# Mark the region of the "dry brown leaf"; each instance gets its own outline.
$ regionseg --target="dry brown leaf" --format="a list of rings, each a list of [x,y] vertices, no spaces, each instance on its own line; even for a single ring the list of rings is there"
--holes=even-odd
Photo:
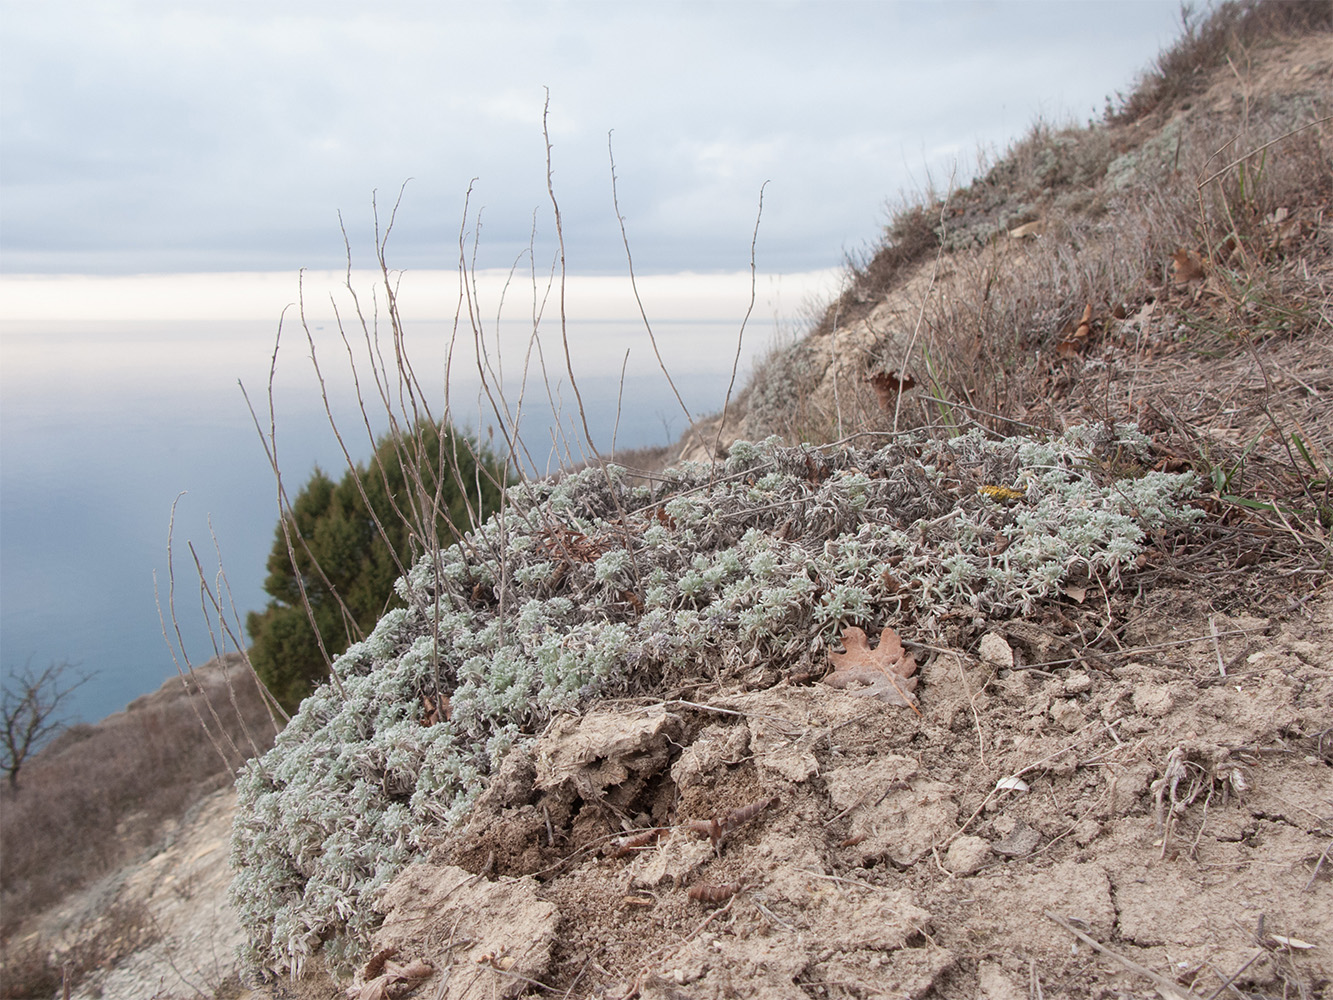
[[[841,638],[845,652],[830,651],[829,658],[835,671],[823,680],[825,684],[859,695],[869,695],[893,704],[909,707],[916,711],[912,694],[917,685],[916,662],[904,649],[898,635],[890,628],[883,629],[878,646],[872,650],[865,632],[858,627],[848,626],[843,631]]]
[[[1265,221],[1270,228],[1271,237],[1269,245],[1269,249],[1276,251],[1300,238],[1302,231],[1302,221],[1300,217],[1292,214],[1286,207],[1280,207],[1267,215]]]
[[[1075,353],[1086,345],[1091,336],[1092,315],[1093,311],[1092,303],[1088,303],[1074,331],[1066,335],[1057,345],[1057,352],[1066,355]]]
[[[451,713],[450,699],[446,696],[440,696],[438,700],[432,698],[423,692],[422,697],[424,712],[421,722],[422,727],[434,726],[440,722],[449,720]]]
[[[557,524],[546,529],[546,536],[538,545],[553,558],[561,558],[570,563],[580,562],[593,563],[605,553],[607,547],[597,540],[590,538],[578,530]]]
[[[1092,304],[1088,303],[1086,306],[1078,325],[1074,334],[1075,339],[1081,341],[1085,340],[1091,335],[1091,326],[1093,310]]]
[[[362,972],[362,978],[368,981],[379,977],[383,971],[387,961],[396,955],[398,950],[396,946],[389,946],[376,953],[367,963]]]
[[[1172,268],[1174,282],[1178,285],[1184,285],[1205,277],[1205,271],[1200,260],[1184,248],[1180,248],[1174,253]]]
[[[885,411],[892,411],[900,394],[915,387],[917,382],[908,375],[900,374],[894,370],[889,372],[873,372],[866,375],[864,379],[875,391],[880,408]]]

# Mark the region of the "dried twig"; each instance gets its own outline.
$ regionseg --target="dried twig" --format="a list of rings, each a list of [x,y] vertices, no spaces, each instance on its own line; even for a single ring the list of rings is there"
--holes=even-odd
[[[1313,871],[1309,879],[1303,888],[1303,891],[1309,891],[1313,885],[1330,853],[1333,849],[1333,840],[1331,840],[1321,853],[1316,863]]]
[[[613,205],[620,228],[626,256],[628,273],[633,294],[656,358],[665,378],[684,414],[689,427],[698,439],[701,448],[706,447],[701,434],[661,355],[654,332],[639,294],[632,257],[623,215],[619,207],[615,163],[610,131],[608,133],[607,141],[610,164]]]
[[[1097,951],[1113,959],[1126,968],[1151,980],[1159,993],[1166,1000],[1199,1000],[1197,994],[1184,989],[1177,984],[1142,965],[1111,950],[1076,928],[1066,919],[1048,910],[1043,913],[1049,919],[1055,922]]]
[[[1304,130],[1333,120],[1333,116],[1326,116],[1295,128],[1238,157],[1203,180],[1197,183],[1197,187],[1201,189],[1250,157]],[[1236,140],[1234,138],[1225,145],[1229,145]]]
[[[750,300],[738,331],[736,352],[730,379],[718,425],[717,434],[715,438],[711,463],[715,470],[720,451],[720,442],[726,427],[726,420],[736,380],[743,344],[743,334],[756,302],[756,249],[763,208],[763,193],[769,181],[766,180],[760,187],[758,209],[752,238],[750,263],[751,279]]]

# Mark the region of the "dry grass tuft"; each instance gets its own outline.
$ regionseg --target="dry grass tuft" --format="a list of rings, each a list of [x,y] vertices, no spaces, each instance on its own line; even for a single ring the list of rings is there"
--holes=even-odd
[[[1243,56],[1249,47],[1279,38],[1304,36],[1333,29],[1333,4],[1326,0],[1229,0],[1212,9],[1202,21],[1196,19],[1192,3],[1182,5],[1182,36],[1156,59],[1154,64],[1140,79],[1132,92],[1113,103],[1108,101],[1108,120],[1114,124],[1134,123],[1163,108],[1180,102],[1204,88],[1210,71],[1227,64],[1228,60]]]
[[[911,268],[935,254],[941,244],[938,228],[940,205],[933,201],[907,204],[894,216],[886,228],[883,242],[864,263],[851,262],[847,287],[837,304],[826,312],[812,332],[816,335],[832,331],[841,319],[845,322],[858,314],[857,308],[876,299],[902,279]]]

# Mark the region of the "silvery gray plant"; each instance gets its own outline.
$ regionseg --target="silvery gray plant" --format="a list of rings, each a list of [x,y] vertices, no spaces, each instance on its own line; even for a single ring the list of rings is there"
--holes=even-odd
[[[359,960],[378,920],[371,903],[403,867],[426,850],[431,834],[463,817],[509,749],[534,739],[554,713],[582,708],[597,696],[651,692],[653,684],[705,668],[733,676],[762,664],[766,670],[809,669],[848,624],[876,631],[887,626],[928,642],[944,613],[964,608],[986,618],[1022,614],[1075,578],[1114,584],[1143,549],[1147,532],[1203,516],[1186,505],[1196,478],[1108,464],[1105,455],[1146,455],[1147,439],[1130,427],[1078,427],[1053,440],[987,438],[979,430],[947,440],[902,436],[879,451],[736,442],[724,464],[684,464],[648,486],[615,465],[509,488],[506,508],[454,547],[425,556],[396,586],[407,606],[387,613],[367,639],[352,646],[332,664],[341,687],[326,683],[304,702],[271,751],[241,772],[232,849],[232,901],[249,935],[248,960],[264,968],[294,971],[321,945],[332,966],[346,969]]]

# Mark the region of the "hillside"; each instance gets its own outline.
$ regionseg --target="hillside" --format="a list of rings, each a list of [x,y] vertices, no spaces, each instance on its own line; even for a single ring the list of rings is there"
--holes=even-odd
[[[214,799],[147,878],[125,874],[120,898],[158,915],[157,963],[138,958],[89,977],[80,995],[198,996],[319,997],[350,996],[708,998],[1215,996],[1328,996],[1333,984],[1333,596],[1328,587],[1333,500],[1333,7],[1271,3],[1222,7],[1187,34],[1103,121],[1082,129],[1041,124],[973,183],[904,205],[812,332],[769,358],[725,414],[690,429],[670,469],[629,474],[598,468],[513,490],[507,514],[399,585],[406,604],[338,662],[339,688],[319,691],[241,779],[232,858],[241,865],[233,902],[254,963],[243,991],[224,960],[205,968],[190,938],[218,908],[216,891],[170,895],[175,868],[214,857],[229,805]]]
[[[157,962],[173,985],[181,981],[168,963],[172,961],[198,981],[172,940],[186,930],[177,911],[202,905],[207,934],[199,939],[213,943],[216,911],[225,911],[226,843],[234,800],[230,779],[241,761],[271,746],[276,726],[239,656],[233,653],[190,671],[185,682],[176,677],[95,725],[76,725],[63,732],[22,770],[18,788],[0,790],[0,900],[1,996],[22,998],[57,995],[63,978],[99,989],[107,972],[144,959]],[[187,865],[213,865],[214,883],[210,894],[200,872],[180,870],[181,844],[211,842],[222,848],[208,858],[186,849]],[[231,918],[233,941],[199,958],[208,970],[233,968],[239,932]],[[129,991],[123,995],[151,995],[163,976],[159,970],[147,990]]]

